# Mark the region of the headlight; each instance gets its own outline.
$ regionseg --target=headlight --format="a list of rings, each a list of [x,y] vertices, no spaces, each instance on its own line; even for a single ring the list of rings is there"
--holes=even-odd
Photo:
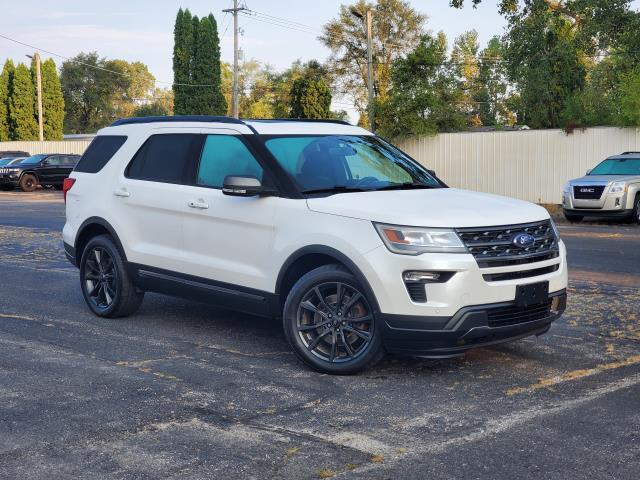
[[[377,230],[383,241],[389,250],[394,253],[409,255],[418,255],[422,253],[467,253],[466,248],[456,233],[452,229],[409,227],[373,223]]]
[[[570,189],[571,187],[570,182],[566,182],[563,188],[563,192],[568,194],[570,193]]]
[[[610,192],[611,193],[617,193],[626,192],[627,188],[627,184],[624,182],[614,182],[611,187]]]

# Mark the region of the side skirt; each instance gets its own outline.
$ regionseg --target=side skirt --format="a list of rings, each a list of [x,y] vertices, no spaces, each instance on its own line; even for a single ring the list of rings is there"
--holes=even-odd
[[[278,295],[268,292],[175,272],[155,268],[144,265],[129,263],[128,270],[136,285],[145,290],[213,304],[228,309],[265,317],[277,317],[281,314],[278,310]]]

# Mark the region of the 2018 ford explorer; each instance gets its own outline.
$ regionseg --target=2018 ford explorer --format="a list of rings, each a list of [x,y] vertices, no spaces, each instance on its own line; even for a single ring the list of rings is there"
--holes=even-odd
[[[567,278],[565,247],[545,209],[522,201],[450,188],[397,148],[360,127],[329,121],[245,121],[221,117],[151,117],[121,120],[100,131],[65,184],[67,218],[63,233],[66,256],[80,269],[80,285],[87,304],[97,316],[125,317],[138,310],[146,290],[210,301],[240,311],[282,319],[286,338],[299,358],[316,370],[331,373],[354,373],[377,362],[386,352],[429,357],[451,356],[478,347],[545,333],[565,309]]]

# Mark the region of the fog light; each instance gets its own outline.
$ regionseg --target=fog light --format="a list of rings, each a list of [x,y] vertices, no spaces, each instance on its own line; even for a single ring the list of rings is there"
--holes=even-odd
[[[403,273],[403,278],[405,282],[425,283],[432,282],[437,282],[441,277],[441,273],[437,272],[419,271],[408,271]]]

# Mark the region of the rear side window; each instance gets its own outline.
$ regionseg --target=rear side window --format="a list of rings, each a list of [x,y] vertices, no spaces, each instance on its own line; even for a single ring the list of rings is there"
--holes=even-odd
[[[102,169],[125,142],[127,138],[126,136],[119,136],[106,135],[95,137],[75,167],[75,171],[87,173],[97,173]],[[69,157],[70,161],[69,164],[74,164],[78,157]]]
[[[150,137],[136,154],[128,167],[126,174],[127,178],[170,183],[186,183],[189,172],[192,156],[192,148],[198,135],[194,134],[157,134]]]

